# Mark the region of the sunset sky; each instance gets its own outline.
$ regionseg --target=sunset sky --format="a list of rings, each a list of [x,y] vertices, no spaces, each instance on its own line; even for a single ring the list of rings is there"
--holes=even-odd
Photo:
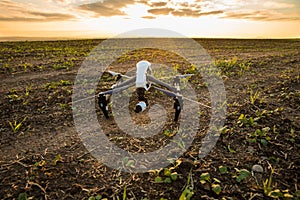
[[[0,0],[0,37],[52,37],[75,38],[100,38],[113,36],[131,30],[143,28],[162,28],[177,32],[189,37],[211,37],[234,38],[300,38],[300,0],[166,0],[162,1],[152,0],[103,0],[101,1],[93,0]]]

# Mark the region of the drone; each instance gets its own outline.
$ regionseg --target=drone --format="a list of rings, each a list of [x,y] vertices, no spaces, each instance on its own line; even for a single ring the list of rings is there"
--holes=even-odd
[[[122,82],[118,82],[112,86],[110,90],[98,93],[98,104],[104,115],[107,119],[109,118],[108,111],[108,106],[110,102],[110,96],[116,93],[119,93],[135,85],[135,90],[137,95],[138,101],[134,110],[137,114],[146,110],[147,106],[149,106],[148,100],[145,95],[145,92],[152,88],[162,92],[168,96],[173,98],[174,102],[173,108],[175,109],[175,114],[174,121],[178,121],[180,113],[183,108],[183,101],[184,97],[180,94],[180,79],[190,77],[194,75],[194,74],[175,75],[173,79],[173,84],[171,85],[160,80],[151,75],[152,71],[151,67],[151,63],[145,60],[141,60],[136,65],[136,75],[131,77],[117,72],[108,71],[108,73],[119,80],[123,77],[128,79]],[[163,89],[163,87],[167,89]]]

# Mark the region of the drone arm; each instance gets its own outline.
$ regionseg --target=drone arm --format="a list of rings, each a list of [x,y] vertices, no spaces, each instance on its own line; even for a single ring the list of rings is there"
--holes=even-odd
[[[137,77],[133,77],[123,82],[119,83],[116,83],[118,84],[114,87],[117,88],[121,88],[127,85],[130,85],[131,88],[131,84],[135,82],[136,78]]]
[[[150,75],[147,76],[147,77],[149,81],[162,86],[167,88],[172,91],[176,91],[176,88],[175,88],[164,82],[157,79]]]

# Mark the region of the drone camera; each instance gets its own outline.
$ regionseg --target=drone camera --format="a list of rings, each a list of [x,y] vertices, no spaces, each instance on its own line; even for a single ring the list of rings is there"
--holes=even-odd
[[[147,106],[145,102],[144,101],[140,101],[138,104],[137,103],[134,111],[137,113],[141,112],[145,110]]]

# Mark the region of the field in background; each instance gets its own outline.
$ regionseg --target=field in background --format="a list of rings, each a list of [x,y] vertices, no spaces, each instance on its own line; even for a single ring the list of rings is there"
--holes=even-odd
[[[76,132],[73,121],[71,105],[72,87],[78,70],[82,62],[91,50],[99,44],[101,40],[40,41],[32,42],[0,42],[0,195],[0,199],[170,199],[189,199],[269,199],[277,198],[296,199],[300,197],[299,185],[300,99],[300,40],[245,40],[223,39],[196,39],[206,49],[213,59],[225,84],[227,96],[227,113],[225,125],[220,131],[221,135],[216,145],[210,154],[201,160],[197,158],[199,146],[208,124],[210,110],[204,110],[200,114],[203,129],[199,129],[193,144],[181,158],[166,168],[142,174],[125,173],[105,166],[92,157],[84,147]],[[110,66],[117,72],[125,72],[143,58],[153,62],[159,61],[183,73],[197,73],[189,81],[198,93],[203,95],[202,100],[210,104],[206,84],[192,66],[173,55],[164,55],[158,50],[145,49],[127,54],[122,56]],[[106,126],[105,130],[110,140],[124,149],[146,151],[166,144],[172,136],[172,122],[167,123],[162,133],[157,136],[157,140],[145,140],[139,141],[120,133],[112,118],[107,121],[96,106],[99,123]],[[91,91],[91,95],[113,85],[113,78],[104,76],[97,91]],[[124,165],[130,165],[129,160],[123,159]],[[155,94],[150,100],[158,99],[159,94]],[[161,100],[168,104],[168,97]]]

